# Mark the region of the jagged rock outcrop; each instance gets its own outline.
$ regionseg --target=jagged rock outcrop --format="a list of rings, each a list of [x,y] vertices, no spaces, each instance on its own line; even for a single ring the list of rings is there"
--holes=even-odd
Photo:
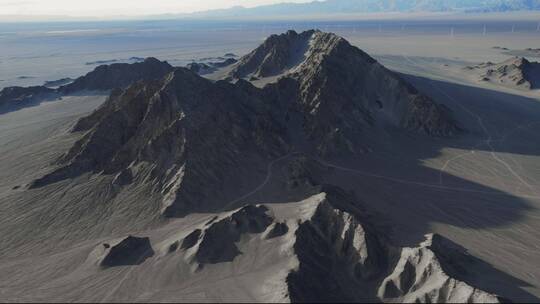
[[[385,272],[389,261],[388,253],[380,239],[369,231],[369,227],[365,226],[351,213],[344,211],[333,205],[334,199],[326,197],[316,208],[313,214],[306,220],[300,223],[295,233],[294,251],[299,262],[299,267],[287,276],[291,302],[364,302],[377,301],[376,292],[378,282]],[[346,202],[337,202],[341,204]]]
[[[273,224],[270,230],[266,236],[266,239],[270,239],[280,237],[288,233],[289,229],[287,223],[283,222],[277,222]]]
[[[173,70],[172,66],[166,62],[159,61],[155,58],[150,57],[141,62],[137,62],[132,64],[124,63],[118,63],[107,65],[103,65],[99,66],[84,76],[78,78],[71,83],[63,86],[58,89],[61,93],[71,93],[83,90],[109,90],[115,88],[124,88],[138,81],[145,80],[155,80],[160,79]]]
[[[201,264],[212,264],[232,261],[237,255],[241,254],[235,243],[239,241],[242,235],[247,234],[259,234],[265,231],[273,221],[272,217],[267,214],[268,208],[264,206],[257,206],[249,205],[242,208],[228,216],[207,226],[203,231],[199,229],[195,230],[183,240],[181,248],[186,250],[192,248],[194,252],[194,262]]]
[[[400,248],[392,246],[368,219],[362,217],[362,212],[352,203],[348,202],[346,196],[339,189],[325,188],[325,198],[318,203],[311,216],[299,223],[295,233],[294,251],[300,265],[286,277],[292,302],[382,302],[469,303],[497,303],[501,301],[498,296],[478,289],[463,281],[469,261],[468,256],[449,241],[438,235],[428,235],[426,241],[415,248]]]
[[[426,241],[414,248],[401,248],[392,245],[381,228],[375,226],[372,218],[355,198],[336,187],[326,185],[318,187],[319,192],[300,202],[287,212],[279,211],[285,205],[250,205],[221,215],[206,224],[201,224],[182,239],[170,245],[169,253],[178,256],[192,267],[192,271],[204,271],[204,264],[239,263],[232,267],[243,267],[241,256],[252,252],[242,252],[250,248],[264,248],[263,256],[271,256],[275,258],[274,262],[290,266],[277,276],[273,276],[273,284],[285,284],[287,299],[292,302],[443,302],[497,303],[502,300],[495,295],[476,288],[467,283],[468,268],[475,262],[459,247],[438,235],[428,235]],[[258,279],[265,282],[269,273]],[[279,219],[274,217],[274,213],[281,214]]]
[[[513,87],[522,88],[527,90],[540,88],[540,63],[535,62],[531,62],[522,57],[514,57],[500,63],[487,62],[473,66],[466,67],[466,69],[476,71],[479,75],[480,80]]]
[[[495,295],[478,289],[457,279],[467,273],[468,255],[450,241],[439,235],[426,235],[426,241],[414,248],[402,248],[400,257],[391,274],[384,279],[378,291],[379,298],[392,302],[423,303],[499,303],[503,300]]]
[[[118,266],[135,265],[141,264],[145,260],[153,255],[154,253],[148,237],[140,237],[128,236],[128,237],[109,243],[104,243],[96,248],[94,253],[98,258],[100,267],[106,268]]]

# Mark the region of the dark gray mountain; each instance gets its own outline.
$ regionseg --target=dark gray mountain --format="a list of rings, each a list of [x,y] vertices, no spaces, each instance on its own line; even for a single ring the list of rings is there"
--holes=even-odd
[[[49,82],[42,86],[22,87],[6,87],[0,91],[0,106],[8,110],[20,108],[28,105],[33,100],[49,96],[58,96],[85,90],[94,91],[107,91],[116,88],[124,88],[138,81],[160,79],[173,70],[173,67],[166,62],[159,61],[155,58],[150,57],[141,62],[132,64],[122,63],[98,66],[91,72],[72,81],[68,78]],[[62,85],[56,88],[50,88],[51,84]],[[69,83],[64,85],[60,84],[67,82]]]
[[[8,112],[20,109],[21,108],[27,107],[37,101],[38,102],[51,98],[54,99],[59,95],[56,90],[42,86],[20,87],[16,86],[14,87],[7,87],[1,90],[0,91],[0,113]]]
[[[84,90],[109,90],[115,88],[124,88],[133,83],[142,80],[147,80],[160,79],[174,68],[166,62],[161,62],[155,58],[149,57],[143,61],[131,64],[125,63],[117,63],[109,65],[103,65],[99,66],[84,76],[78,78],[70,84],[60,87],[59,91],[63,93],[69,93]]]
[[[446,108],[436,103],[416,90],[363,51],[351,45],[344,39],[336,35],[313,30],[298,34],[292,30],[282,35],[272,35],[259,47],[249,54],[243,57],[230,73],[231,78],[259,79],[281,77],[274,85],[281,92],[286,91],[293,96],[305,118],[304,124],[309,137],[319,140],[318,150],[323,154],[337,150],[355,152],[362,150],[362,144],[356,140],[362,138],[360,134],[363,130],[377,124],[385,124],[438,136],[450,136],[460,131]]]
[[[94,113],[78,122],[73,131],[87,132],[59,162],[62,167],[32,184],[36,187],[88,172],[134,176],[135,182],[143,179],[154,182],[163,194],[164,214],[173,216],[196,210],[204,210],[223,202],[227,189],[234,189],[243,183],[250,183],[248,171],[259,167],[270,159],[286,153],[290,146],[285,127],[284,109],[265,100],[262,92],[247,83],[231,84],[224,81],[213,83],[184,68],[178,68],[159,81],[139,82],[124,90],[115,90],[107,102]],[[137,174],[133,168],[134,164],[147,164]],[[242,181],[242,176],[246,176],[246,180]]]
[[[0,106],[4,106],[9,104],[18,105],[22,104],[26,102],[35,97],[41,96],[45,94],[51,94],[55,92],[55,90],[42,86],[33,86],[31,87],[9,87],[5,88],[0,91]]]
[[[118,184],[143,181],[153,183],[163,197],[163,213],[168,216],[179,216],[190,212],[221,209],[231,190],[251,186],[253,173],[262,171],[268,161],[292,151],[302,151],[324,157],[333,155],[366,153],[373,130],[384,126],[436,136],[451,136],[459,131],[448,110],[423,95],[363,52],[336,35],[313,31],[298,34],[292,31],[282,35],[270,37],[263,45],[241,59],[233,68],[230,77],[256,75],[260,77],[281,75],[280,79],[261,88],[256,87],[244,79],[233,79],[234,83],[223,81],[212,82],[185,68],[177,68],[160,80],[139,82],[123,90],[115,90],[104,104],[92,114],[79,121],[72,131],[86,133],[58,162],[59,168],[34,182],[31,187],[38,187],[88,172],[117,175]]]

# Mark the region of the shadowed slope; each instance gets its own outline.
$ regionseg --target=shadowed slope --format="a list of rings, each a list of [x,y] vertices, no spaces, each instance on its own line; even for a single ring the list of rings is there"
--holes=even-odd
[[[145,81],[137,83],[122,91],[113,91],[108,101],[94,113],[78,122],[73,130],[87,132],[59,161],[60,168],[33,183],[33,189],[87,172],[110,174],[119,174],[129,180],[151,182],[163,195],[164,214],[173,216],[219,207],[218,198],[232,198],[230,181],[248,186],[253,184],[249,177],[264,168],[263,164],[292,150],[305,150],[322,156],[358,154],[373,148],[368,143],[372,130],[383,129],[386,125],[409,130],[417,130],[433,135],[451,135],[459,130],[448,110],[422,95],[394,74],[387,70],[366,54],[336,35],[313,31],[300,34],[293,32],[269,38],[259,49],[241,59],[235,67],[236,71],[255,64],[260,74],[269,69],[291,68],[282,79],[260,89],[241,79],[234,83],[221,81],[213,83],[186,69],[178,68],[159,81]],[[284,60],[289,61],[289,45],[306,46],[305,58],[293,67],[279,64]],[[262,64],[257,58],[269,52]]]

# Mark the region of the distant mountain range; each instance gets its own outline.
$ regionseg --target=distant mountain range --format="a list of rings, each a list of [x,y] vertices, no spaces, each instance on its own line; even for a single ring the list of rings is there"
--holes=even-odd
[[[212,10],[191,14],[191,16],[198,17],[241,17],[264,16],[303,15],[345,14],[364,13],[401,12],[449,12],[453,11],[460,12],[497,12],[527,10],[540,10],[540,0],[328,0],[324,1],[316,1],[305,3],[284,3],[247,8],[239,6],[227,9]]]

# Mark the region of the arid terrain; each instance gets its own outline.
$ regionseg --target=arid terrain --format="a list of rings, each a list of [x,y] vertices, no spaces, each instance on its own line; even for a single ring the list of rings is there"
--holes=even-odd
[[[202,302],[207,301],[269,302],[306,301],[536,302],[540,296],[540,159],[540,96],[535,58],[518,59],[497,47],[502,39],[515,50],[540,47],[527,44],[539,33],[462,33],[458,31],[398,34],[386,26],[372,30],[352,28],[281,32],[270,36],[261,31],[248,33],[241,47],[210,47],[213,59],[194,58],[187,69],[188,60],[167,63],[153,58],[89,67],[86,75],[58,74],[59,82],[44,88],[24,80],[32,88],[4,89],[0,95],[0,231],[0,301]]]

